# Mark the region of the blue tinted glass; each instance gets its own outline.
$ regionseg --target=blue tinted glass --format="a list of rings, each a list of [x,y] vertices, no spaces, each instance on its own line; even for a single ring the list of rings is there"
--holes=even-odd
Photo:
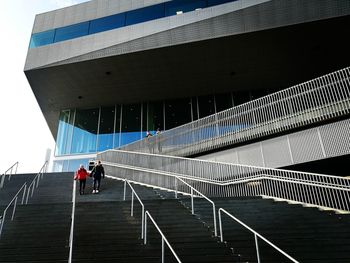
[[[184,0],[176,0],[174,1],[173,1],[165,3],[165,8],[166,16],[176,15],[178,11],[179,12],[184,12],[182,13],[193,11],[198,8],[205,8],[206,6],[206,1],[204,0],[196,0],[192,1]]]
[[[88,35],[89,25],[90,22],[84,22],[79,24],[71,25],[69,26],[56,29],[56,33],[55,37],[54,42],[57,42],[75,38],[83,36]]]
[[[208,0],[207,3],[208,1],[208,6],[213,6],[223,4],[228,2],[232,2],[237,0]]]
[[[31,38],[30,44],[30,48],[37,47],[53,43],[54,39],[55,31],[54,29],[52,30],[33,34]]]
[[[55,155],[58,156],[66,154],[69,154],[71,142],[71,138],[73,129],[72,120],[73,122],[73,116],[74,112],[70,110],[65,110],[61,112],[59,122],[56,143]]]
[[[130,25],[139,23],[164,17],[165,16],[164,11],[164,4],[160,4],[152,6],[151,6],[131,11],[127,12],[126,15],[126,25]]]
[[[99,112],[99,109],[91,109],[87,110],[76,110],[75,122],[74,125],[72,145],[71,153],[92,153],[96,152],[97,132],[97,128]]]
[[[114,125],[115,115],[115,107],[103,107],[101,108],[100,119],[99,131],[98,140],[98,144],[97,151],[102,151],[113,148]]]
[[[122,117],[121,136],[120,138],[121,144],[120,146],[130,143],[134,141],[142,139],[141,138],[141,104],[132,104],[130,105],[123,105],[122,112]]]
[[[89,159],[71,159],[70,161],[69,159],[68,171],[75,171],[79,169],[80,164],[82,164],[87,171],[88,167]]]
[[[125,26],[125,13],[120,13],[122,14],[118,14],[106,17],[100,18],[101,19],[92,20],[90,24],[89,34],[92,34],[109,30]]]
[[[59,161],[53,161],[52,173],[53,172],[62,172],[63,168],[63,161],[61,160]]]

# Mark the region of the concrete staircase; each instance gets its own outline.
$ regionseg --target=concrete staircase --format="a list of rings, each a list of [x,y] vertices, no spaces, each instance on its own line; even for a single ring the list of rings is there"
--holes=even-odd
[[[134,217],[130,217],[131,193],[127,185],[126,201],[123,201],[124,182],[107,178],[102,180],[100,194],[92,194],[92,179],[88,178],[85,195],[77,195],[73,252],[73,262],[161,262],[161,237],[149,220],[146,246],[141,238],[141,208],[136,199],[134,205]],[[337,263],[350,262],[350,216],[337,214],[285,203],[259,198],[213,198],[217,208],[221,207],[225,209],[289,254],[300,262],[315,263],[333,262]],[[174,199],[174,193],[138,185],[133,185],[140,198],[172,246],[182,262],[220,263],[233,262],[257,262],[253,235],[245,230],[232,220],[223,214],[224,243],[220,242],[218,237],[214,237],[212,221],[212,208],[209,203],[199,198],[195,198],[195,216],[190,213],[190,201],[188,197],[179,195],[179,199]],[[28,205],[18,206],[14,221],[7,220],[0,241],[0,262],[67,262],[69,250],[69,234],[71,221],[73,173],[53,173],[45,174]],[[261,262],[291,262],[260,241],[259,245]],[[12,187],[2,189],[0,208],[4,208],[7,200],[11,200],[12,189],[18,189],[24,183],[19,178],[17,184],[11,180]],[[177,262],[167,247],[166,247],[165,262]]]
[[[217,208],[223,208],[242,221],[300,262],[313,263],[350,262],[350,215],[344,215],[329,211],[321,211],[316,208],[306,208],[299,205],[292,205],[285,202],[276,202],[270,199],[252,198],[213,198]],[[242,262],[257,262],[256,257],[254,238],[253,234],[246,230],[233,220],[223,214],[223,236],[228,246],[232,248],[232,252],[240,256]],[[201,199],[195,199],[195,213],[197,218],[213,230],[212,212],[212,208],[209,203]],[[268,245],[262,241],[259,241],[260,258],[262,262],[291,262],[276,252]],[[180,200],[187,208],[191,207],[189,198]]]

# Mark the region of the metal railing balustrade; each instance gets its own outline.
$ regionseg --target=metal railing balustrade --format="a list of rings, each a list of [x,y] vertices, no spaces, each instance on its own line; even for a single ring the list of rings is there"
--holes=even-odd
[[[18,161],[11,166],[1,175],[0,176],[0,189],[3,188],[6,175],[8,175],[8,181],[12,180],[11,179],[12,174],[16,174],[17,172],[19,162]]]
[[[23,192],[22,195],[21,205],[25,204],[24,203],[24,199],[26,191],[26,187],[27,187],[26,183],[24,183],[4,210],[2,215],[0,219],[0,238],[1,240],[1,236],[5,222],[6,217],[8,209],[13,205],[11,220],[12,221],[13,221],[15,214],[17,205],[17,201],[19,196],[21,192]]]
[[[46,161],[38,173],[34,178],[31,183],[27,187],[27,182],[24,183],[15,195],[8,205],[4,210],[2,215],[0,218],[0,240],[1,238],[1,233],[2,233],[5,222],[6,214],[9,208],[13,205],[13,207],[11,221],[13,221],[15,215],[17,204],[18,197],[21,192],[23,192],[22,194],[21,205],[27,205],[28,203],[29,197],[32,197],[35,189],[36,188],[38,187],[40,179],[42,179],[43,175],[47,168],[48,162]],[[18,166],[18,161],[17,164]],[[17,167],[16,170],[17,172]]]
[[[131,181],[150,185],[163,188],[174,191],[181,191],[190,195],[190,188],[181,182],[176,182],[176,177],[180,178],[207,196],[212,197],[265,196],[284,199],[318,206],[347,211],[350,211],[350,179],[341,177],[328,175],[267,168],[243,165],[239,165],[186,158],[115,150],[110,150],[98,154],[98,159],[102,160],[107,174],[116,177]]]
[[[226,110],[178,127],[163,132],[158,135],[129,144],[120,148],[122,150],[164,154],[178,156],[187,156],[225,146],[246,141],[315,123],[326,120],[345,115],[350,113],[350,67],[348,67],[320,77],[241,105]]]
[[[196,196],[204,199],[209,202],[212,206],[213,212],[213,220],[214,234],[217,238],[217,230],[216,213],[217,211],[219,216],[220,237],[220,241],[224,243],[221,215],[222,212],[229,216],[242,226],[244,227],[254,234],[255,243],[257,258],[258,262],[260,262],[260,255],[258,242],[258,238],[262,240],[268,244],[280,253],[291,261],[296,263],[300,262],[281,249],[261,235],[228,212],[222,208],[220,208],[216,211],[216,207],[214,202],[202,193],[183,180],[179,177],[175,175],[171,175],[174,180],[175,190],[175,198],[177,198],[178,190],[178,182],[182,183],[181,192],[185,194],[184,187],[189,188],[191,199],[191,211],[194,215],[194,192],[196,192]],[[164,245],[166,243],[171,251],[178,262],[181,262],[177,255],[156,223],[148,211],[145,212],[145,207],[141,200],[128,180],[124,178],[124,196],[123,200],[125,201],[127,183],[132,191],[131,208],[131,216],[133,216],[134,202],[134,194],[138,200],[141,205],[142,211],[142,239],[144,239],[144,244],[147,244],[147,218],[151,218],[150,219],[160,234],[162,238],[162,262],[165,262],[164,259],[165,258]],[[152,174],[161,174],[166,175],[166,173],[159,171],[153,171]],[[134,168],[126,168],[124,169],[140,170],[134,167]],[[123,180],[120,176],[118,179]]]
[[[161,262],[164,263],[165,261],[165,248],[164,244],[166,243],[168,247],[177,261],[177,262],[181,263],[181,261],[169,242],[168,241],[156,222],[155,221],[151,215],[149,211],[145,211],[145,207],[143,203],[134,189],[128,180],[124,179],[124,192],[123,201],[127,200],[126,199],[126,186],[128,185],[131,190],[131,201],[130,216],[134,217],[134,196],[136,197],[141,206],[142,211],[141,212],[141,237],[144,241],[144,245],[148,244],[147,243],[147,219],[149,218],[161,236]]]

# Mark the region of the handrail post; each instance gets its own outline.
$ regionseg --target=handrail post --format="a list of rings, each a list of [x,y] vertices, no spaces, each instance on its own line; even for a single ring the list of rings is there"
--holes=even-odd
[[[29,187],[27,189],[27,193],[26,202],[26,206],[28,203],[30,192],[30,188],[32,185],[33,184],[29,185]]]
[[[33,197],[34,189],[35,189],[35,184],[36,182],[34,181],[34,183],[32,187],[31,197]],[[35,180],[35,179],[34,179]],[[38,179],[37,180],[38,180]]]
[[[141,222],[142,220],[141,224],[142,222],[142,228],[141,239],[144,239],[144,229],[145,225],[144,227],[145,215],[144,207],[142,204],[142,217]]]
[[[16,209],[18,196],[15,198],[15,201],[12,214],[11,221],[13,221]]]
[[[260,257],[259,252],[258,241],[257,236],[254,232],[255,243],[257,256],[257,262],[260,263]]]
[[[23,206],[25,197],[27,186],[26,182],[25,184],[22,197],[21,206],[22,204]]]
[[[131,204],[131,215],[133,218],[133,214],[134,202],[134,193],[132,190]]]
[[[162,263],[164,263],[164,239],[162,236],[162,243],[161,241],[162,249]]]
[[[173,177],[175,178],[175,199],[179,198],[178,197],[178,190],[177,177]]]
[[[0,189],[3,188],[4,181],[5,177],[5,174],[2,174],[1,180],[0,183]]]
[[[220,241],[223,242],[223,232],[222,227],[221,212],[221,207],[218,212],[219,220],[220,237]]]
[[[127,200],[126,199],[126,178],[124,181],[124,190],[123,201]]]
[[[76,180],[73,180],[72,200],[72,208],[71,221],[71,225],[69,243],[69,254],[68,263],[70,263],[72,262],[73,244],[74,230],[75,216],[76,198]]]
[[[5,219],[7,210],[4,210],[3,215],[1,220],[0,231],[0,237],[1,239],[2,229],[3,231],[3,226],[5,222]]]
[[[216,217],[216,210],[214,202],[213,203],[213,214],[214,228],[214,232],[216,238],[217,236],[217,232]]]
[[[193,194],[193,188],[191,188],[191,206],[192,214],[194,214],[194,209]]]
[[[145,217],[144,228],[144,245],[148,244],[147,243],[147,217],[148,219],[147,213],[145,213]]]

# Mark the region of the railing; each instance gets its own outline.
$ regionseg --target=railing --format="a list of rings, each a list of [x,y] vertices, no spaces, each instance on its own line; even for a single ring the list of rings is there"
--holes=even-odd
[[[145,246],[147,243],[147,218],[150,218],[151,221],[157,230],[160,234],[162,238],[161,242],[162,250],[162,261],[160,262],[164,263],[165,261],[164,242],[165,242],[177,261],[181,263],[181,261],[172,247],[154,220],[148,211],[146,211],[145,214],[145,223],[144,230],[145,228],[144,241]]]
[[[285,252],[272,243],[242,222],[235,218],[226,211],[220,207],[219,212],[219,216],[220,234],[221,242],[223,242],[223,236],[221,215],[221,211],[226,213],[235,220],[249,230],[254,233],[257,252],[258,263],[260,262],[260,258],[259,254],[257,237],[263,240],[285,256],[294,262],[298,262]],[[215,236],[217,236],[216,215],[215,203],[193,187],[180,178],[175,176],[174,179],[175,190],[174,188],[175,195],[177,198],[178,187],[177,180],[178,180],[191,189],[191,205],[192,215],[194,212],[193,191],[194,191],[211,203],[213,207],[213,214],[214,220],[213,224],[215,232]],[[159,228],[156,224],[151,216],[150,216],[148,211],[146,211],[145,227],[144,244],[147,244],[147,213],[160,233],[162,237],[162,262],[164,262],[164,241],[166,242],[173,253],[178,260],[179,260],[176,255]],[[144,211],[144,207],[143,204],[137,195],[135,191],[131,185],[130,182],[125,179],[124,182],[124,201],[126,194],[126,184],[130,184],[129,185],[132,191],[136,196],[142,206],[142,211]],[[155,174],[162,174],[166,176],[171,176],[169,173],[156,171],[151,171],[146,169],[132,168],[128,168],[146,173],[152,172],[150,173]],[[133,199],[132,197],[131,206],[131,216],[133,216]],[[104,163],[105,166],[109,164]],[[122,167],[126,169],[126,166]],[[143,216],[142,219],[143,222]]]
[[[257,262],[260,263],[260,256],[258,242],[258,237],[274,248],[276,250],[293,262],[297,263],[300,261],[298,261],[279,248],[271,242],[262,236],[254,230],[235,217],[231,214],[222,208],[220,208],[218,212],[219,216],[220,237],[222,243],[224,241],[223,236],[223,232],[221,216],[221,212],[225,213],[225,214],[231,218],[239,224],[254,234],[255,243],[257,258]]]
[[[7,206],[4,211],[1,218],[0,219],[0,238],[1,240],[1,236],[2,232],[6,217],[7,211],[11,206],[13,203],[13,209],[11,219],[12,222],[13,220],[15,215],[17,204],[18,197],[21,191],[23,190],[22,198],[21,203],[23,206],[25,194],[27,185],[24,183],[21,188],[20,188],[16,194]]]
[[[72,205],[71,222],[70,234],[69,243],[69,254],[68,263],[71,263],[72,261],[73,246],[74,230],[75,217],[76,199],[76,180],[73,180],[73,184],[72,199]]]
[[[28,205],[29,197],[33,197],[34,192],[35,188],[38,188],[40,179],[43,179],[44,173],[46,171],[47,163],[48,165],[47,160],[41,168],[37,175],[36,175],[32,181],[29,185],[27,189],[26,205],[27,203]]]
[[[177,156],[187,156],[225,146],[246,141],[315,123],[330,119],[350,113],[350,68],[348,67],[343,69],[286,89],[261,98],[229,109],[170,130],[165,131],[155,136],[139,141],[132,143],[120,148],[121,150],[155,153]]]
[[[15,163],[10,167],[1,175],[0,176],[0,189],[3,188],[4,183],[6,175],[8,175],[8,180],[9,182],[13,173],[13,169],[15,169],[14,174],[18,173],[17,172],[19,162],[18,161]]]
[[[135,196],[139,202],[142,208],[142,212],[141,227],[141,239],[145,238],[144,237],[144,215],[145,211],[143,202],[141,200],[134,189],[131,185],[128,180],[125,179],[124,182],[124,195],[123,199],[125,202],[126,198],[126,184],[128,184],[132,192],[130,193],[132,194],[131,201],[131,215],[133,218],[134,206],[134,194]]]
[[[350,179],[342,177],[320,174],[265,168],[260,167],[207,161],[203,160],[123,151],[114,150],[111,150],[98,154],[98,158],[104,163],[106,173],[110,175],[132,181],[151,185],[164,188],[175,191],[175,181],[173,177],[178,177],[190,184],[203,194],[209,197],[254,196],[266,196],[285,199],[303,203],[332,208],[341,210],[350,211]],[[178,185],[177,190],[183,191],[189,193],[183,186]]]
[[[174,177],[175,181],[175,196],[177,199],[177,182],[178,180],[182,182],[184,184],[188,186],[191,190],[190,189],[191,199],[191,213],[194,214],[194,205],[193,196],[194,198],[193,192],[195,192],[205,199],[210,203],[211,203],[213,212],[213,219],[214,233],[216,237],[217,235],[217,231],[216,216],[216,212],[215,203],[199,191],[189,184],[180,178],[176,176]]]

